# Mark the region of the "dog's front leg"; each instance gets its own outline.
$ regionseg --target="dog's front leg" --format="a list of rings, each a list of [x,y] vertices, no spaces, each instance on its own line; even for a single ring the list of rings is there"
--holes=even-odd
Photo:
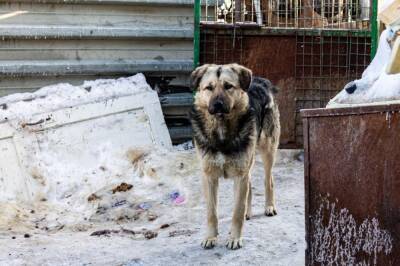
[[[203,248],[208,249],[212,248],[216,245],[218,232],[218,219],[217,214],[218,192],[218,177],[214,176],[209,176],[205,175],[203,178],[203,190],[205,195],[207,208],[207,237],[203,240],[201,244]]]
[[[238,249],[243,246],[242,239],[242,233],[246,210],[247,206],[247,202],[249,190],[249,182],[250,180],[249,175],[242,177],[236,177],[234,180],[234,193],[235,201],[233,217],[232,221],[231,234],[229,239],[226,245],[229,249]]]

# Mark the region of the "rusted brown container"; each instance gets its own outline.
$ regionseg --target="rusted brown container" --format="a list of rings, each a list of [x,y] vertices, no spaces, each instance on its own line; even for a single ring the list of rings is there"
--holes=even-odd
[[[306,256],[306,265],[400,265],[400,109],[400,105],[384,105],[347,108],[301,110],[304,128],[305,174],[306,236],[307,245]]]

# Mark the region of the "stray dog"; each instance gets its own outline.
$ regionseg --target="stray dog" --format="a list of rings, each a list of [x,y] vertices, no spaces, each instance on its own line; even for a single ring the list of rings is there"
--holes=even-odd
[[[277,92],[277,88],[273,86],[269,80],[257,77],[252,77],[252,72],[248,69],[237,64],[230,64],[226,65],[203,65],[194,70],[191,75],[192,87],[197,91],[190,117],[194,134],[194,142],[198,155],[201,160],[203,176],[203,188],[206,199],[208,233],[202,244],[203,249],[213,248],[216,244],[218,232],[217,205],[217,194],[219,177],[234,178],[234,210],[229,240],[226,245],[230,249],[237,249],[242,247],[242,231],[244,220],[251,218],[251,170],[255,160],[255,154],[257,147],[264,163],[266,196],[265,201],[265,215],[270,216],[276,215],[273,184],[272,168],[279,142],[280,128],[278,107],[274,100],[274,96]]]

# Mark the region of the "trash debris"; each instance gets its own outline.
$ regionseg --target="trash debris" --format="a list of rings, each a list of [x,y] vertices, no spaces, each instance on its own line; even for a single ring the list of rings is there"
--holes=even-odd
[[[175,146],[175,149],[178,151],[186,151],[194,149],[194,145],[192,141],[188,141],[188,142],[183,143]]]
[[[170,198],[174,204],[179,205],[185,202],[185,197],[182,195],[181,195],[179,191],[174,191],[169,194],[169,196]]]
[[[190,236],[195,233],[195,231],[189,230],[177,230],[169,232],[169,237],[184,236]]]
[[[147,154],[147,152],[141,149],[131,149],[127,152],[127,156],[133,165],[136,166],[138,162],[144,159],[144,158]]]
[[[154,238],[158,236],[158,233],[150,230],[146,231],[145,230],[144,234],[143,234],[146,239],[150,239]]]
[[[136,231],[128,229],[122,228],[119,230],[110,230],[108,229],[96,231],[90,234],[90,236],[105,236],[109,237],[112,234],[116,234],[135,235],[143,235],[146,239],[150,239],[154,238],[158,236],[158,233],[154,231],[150,230],[144,229],[141,231]]]
[[[147,217],[148,221],[153,221],[157,219],[158,217],[159,216],[153,213],[148,213]]]
[[[112,205],[113,208],[118,207],[119,207],[126,204],[128,202],[125,200],[121,200],[116,202]]]
[[[126,229],[122,228],[120,232],[126,234],[135,235],[138,233],[134,231],[133,230],[127,229]]]
[[[109,230],[105,229],[107,230],[102,230],[96,231],[89,235],[92,236],[104,236],[102,235],[108,236],[112,233],[117,233],[120,231],[118,230]]]
[[[179,205],[185,202],[185,198],[182,196],[178,196],[174,201],[175,204],[178,205]]]
[[[162,224],[160,227],[160,229],[164,229],[170,227],[170,224]]]
[[[304,151],[302,151],[296,155],[295,158],[297,161],[304,162]]]
[[[142,202],[144,203],[140,203],[137,207],[137,209],[146,210],[150,209],[152,206],[151,204],[147,202]]]
[[[92,201],[99,200],[102,198],[98,196],[94,193],[90,195],[87,200],[90,202]]]
[[[179,191],[173,191],[175,192],[171,192],[169,195],[172,200],[174,200],[180,196],[180,195]]]
[[[122,183],[116,187],[112,189],[112,193],[115,194],[117,192],[125,192],[130,190],[133,186],[133,185],[125,183],[124,181],[123,183]]]

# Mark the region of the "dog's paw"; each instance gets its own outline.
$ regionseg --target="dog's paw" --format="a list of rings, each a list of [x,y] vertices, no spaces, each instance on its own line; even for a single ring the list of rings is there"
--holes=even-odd
[[[239,249],[243,247],[243,243],[242,238],[232,238],[227,241],[226,246],[229,249],[234,250]]]
[[[251,218],[251,214],[246,214],[245,218],[246,220],[250,220]]]
[[[201,246],[205,249],[209,249],[214,248],[217,242],[217,238],[215,237],[209,237],[202,241]]]
[[[275,207],[273,206],[267,206],[265,210],[265,215],[268,216],[273,216],[277,215],[277,212]]]
[[[246,215],[245,213],[245,218],[246,220],[250,220],[252,216],[252,211],[251,210],[247,210]]]

